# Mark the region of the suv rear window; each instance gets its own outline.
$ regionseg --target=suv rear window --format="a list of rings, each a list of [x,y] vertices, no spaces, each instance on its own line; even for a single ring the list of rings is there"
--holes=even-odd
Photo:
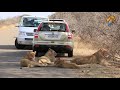
[[[66,24],[62,23],[44,23],[43,22],[42,27],[40,31],[58,31],[65,32],[66,30]]]

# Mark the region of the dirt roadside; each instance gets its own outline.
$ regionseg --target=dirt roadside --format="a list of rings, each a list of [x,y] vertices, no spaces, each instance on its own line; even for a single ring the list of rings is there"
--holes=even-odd
[[[8,27],[0,28],[0,62],[0,78],[113,78],[120,77],[120,69],[118,68],[110,68],[99,65],[94,64],[92,65],[82,65],[80,69],[68,69],[52,67],[48,67],[34,68],[29,68],[31,69],[26,68],[20,69],[19,65],[19,61],[24,54],[30,50],[17,50],[14,45],[14,41],[16,36],[17,36],[18,32],[17,28],[13,26],[9,27],[8,29]],[[91,45],[84,45],[83,43],[79,43],[75,42],[74,56],[81,55],[89,55],[95,52],[96,50],[93,49]],[[65,59],[72,59],[70,58],[66,58],[65,56]],[[79,45],[79,49],[78,47]]]

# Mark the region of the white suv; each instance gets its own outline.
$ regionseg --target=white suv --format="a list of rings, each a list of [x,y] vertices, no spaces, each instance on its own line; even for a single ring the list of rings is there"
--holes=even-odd
[[[17,26],[19,31],[18,35],[15,40],[15,45],[17,49],[22,49],[27,45],[31,45],[32,46],[33,37],[34,31],[34,29],[37,29],[38,25],[43,21],[48,21],[48,18],[44,18],[32,16],[23,16],[20,21],[19,26]]]
[[[33,41],[33,51],[36,51],[36,56],[40,55],[38,54],[42,52],[47,52],[49,48],[53,49],[56,53],[59,53],[65,55],[63,54],[68,53],[68,57],[72,57],[73,55],[74,42],[73,41],[73,33],[75,32],[74,30],[70,30],[68,25],[66,21],[65,23],[65,20],[57,19],[49,19],[49,21],[45,21],[40,24],[39,23],[38,29],[35,30]]]

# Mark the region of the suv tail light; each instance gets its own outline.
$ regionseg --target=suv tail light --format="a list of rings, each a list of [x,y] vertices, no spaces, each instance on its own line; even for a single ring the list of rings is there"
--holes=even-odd
[[[70,32],[70,30],[68,24],[66,22],[66,32]]]
[[[73,36],[70,32],[68,35],[68,39],[72,39],[73,37]]]
[[[35,33],[34,38],[38,38],[38,34],[36,34]]]
[[[39,47],[39,45],[37,44],[33,45],[36,47]]]
[[[42,26],[42,22],[38,27],[37,31],[36,29],[35,31],[34,38],[37,39],[38,39],[38,33],[40,30]]]
[[[65,46],[68,48],[73,48],[71,46],[67,45]]]

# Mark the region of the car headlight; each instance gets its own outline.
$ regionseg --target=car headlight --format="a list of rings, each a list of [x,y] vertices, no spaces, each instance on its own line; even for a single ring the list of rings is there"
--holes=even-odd
[[[24,32],[20,31],[19,34],[21,36],[25,36],[27,34]]]

